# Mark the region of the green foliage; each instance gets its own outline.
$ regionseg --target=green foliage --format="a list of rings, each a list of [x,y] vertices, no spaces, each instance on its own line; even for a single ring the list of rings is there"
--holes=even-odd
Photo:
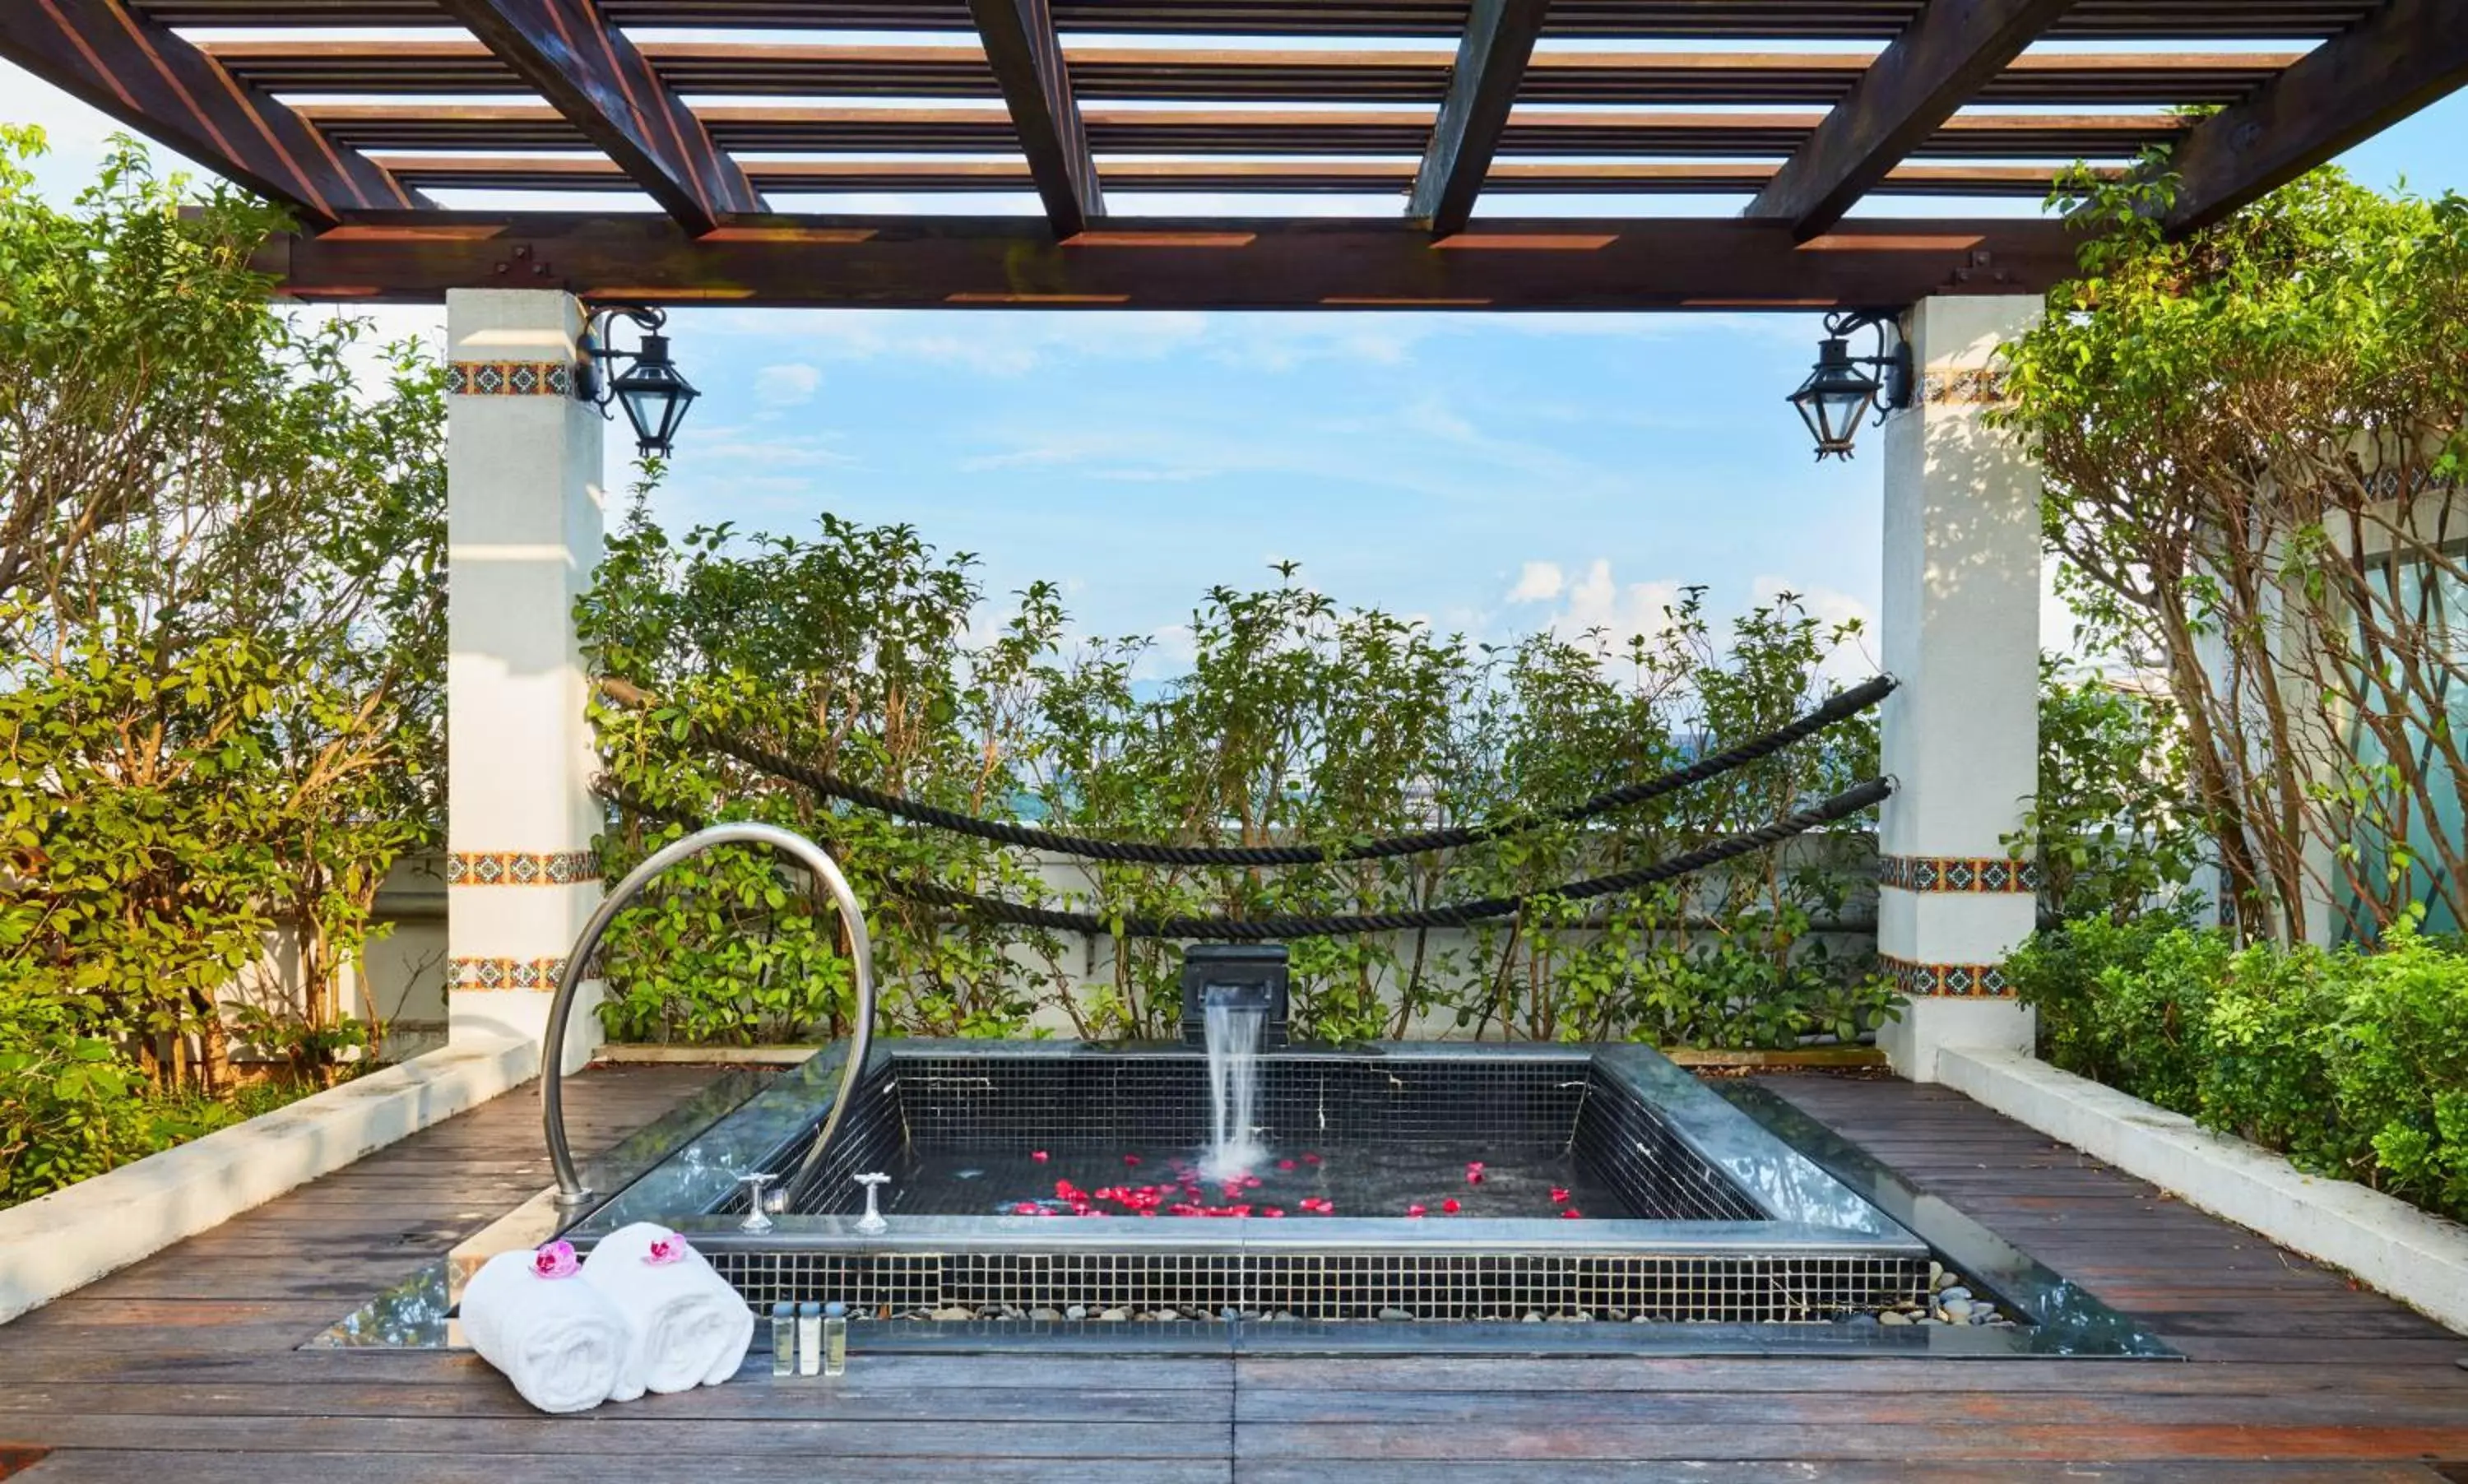
[[[2040,1011],[2044,1049],[2053,1062],[2287,1154],[2303,1169],[2363,1181],[2453,1217],[2468,1217],[2468,954],[2398,926],[2379,951],[2259,943],[2239,949],[2225,934],[2157,922],[2119,924],[2093,918],[2031,940],[2007,964],[2022,998]]]
[[[895,889],[915,880],[1106,915],[1370,913],[1544,887],[1658,859],[1710,835],[1753,826],[1875,772],[1874,724],[1862,719],[1705,787],[1589,825],[1548,828],[1451,855],[1257,871],[1049,862],[814,800],[686,742],[696,726],[747,735],[849,778],[953,809],[1120,839],[1253,844],[1369,837],[1550,809],[1779,725],[1821,697],[1820,665],[1848,637],[1780,599],[1716,639],[1692,591],[1659,633],[1624,642],[1537,635],[1510,648],[1484,648],[1374,609],[1344,609],[1284,568],[1275,586],[1212,589],[1191,618],[1192,659],[1173,679],[1141,679],[1159,658],[1145,639],[1065,644],[1066,619],[1053,587],[1033,584],[971,632],[982,597],[970,557],[936,554],[909,527],[862,527],[827,514],[812,540],[702,528],[673,538],[637,511],[611,544],[577,621],[600,669],[655,696],[649,708],[599,704],[594,714],[610,780],[634,799],[695,816],[766,818],[826,840],[867,902],[889,1025],[915,1035],[1019,1036],[1036,1016],[1093,1039],[1170,1036],[1178,1011],[1175,947],[1118,936],[1094,946],[923,907]],[[1885,1013],[1881,983],[1815,930],[1843,908],[1841,871],[1818,850],[1787,852],[1610,903],[1539,902],[1517,921],[1470,931],[1295,942],[1293,1011],[1303,1033],[1337,1040],[1422,1033],[1782,1045],[1812,1032],[1855,1036]],[[837,924],[811,883],[783,882],[767,859],[718,856],[678,868],[611,932],[606,1026],[618,1038],[753,1040],[835,1033],[849,1008]],[[602,844],[616,872],[680,832],[625,817]]]
[[[2186,806],[2186,753],[2183,728],[2172,701],[2115,685],[2108,677],[2080,671],[2055,656],[2043,656],[2040,690],[2038,793],[2026,804],[2023,828],[2003,840],[2013,856],[2039,861],[2042,909],[2068,920],[2102,914],[2120,925],[2143,913],[2191,907],[2190,883],[2208,851],[2200,821]]]
[[[33,1198],[165,1147],[173,1135],[163,1115],[145,1096],[145,1080],[122,1060],[112,1041],[79,1032],[73,1008],[57,1001],[0,993],[0,1207]]]
[[[3,1112],[30,1141],[11,1155],[9,1184],[22,1194],[136,1154],[208,1123],[235,1089],[234,1032],[292,1062],[310,1085],[369,1039],[339,1003],[340,974],[368,940],[377,885],[397,855],[435,833],[444,660],[444,400],[440,371],[409,347],[396,350],[373,395],[352,369],[356,325],[278,315],[249,259],[281,217],[225,189],[196,199],[126,146],[69,210],[39,200],[19,160],[41,148],[35,131],[0,128],[0,645],[11,658],[0,691],[0,1053],[31,1104]],[[232,997],[277,927],[291,937],[307,1001],[237,1005]]]
[[[2456,635],[2467,591],[2458,500],[2393,497],[2457,486],[2468,464],[2468,199],[2385,198],[2326,169],[2311,172],[2219,224],[2176,240],[2160,232],[2166,175],[2090,188],[2078,219],[2091,224],[2075,279],[2050,291],[2047,315],[2004,351],[2010,402],[1994,420],[2025,441],[2045,470],[2044,524],[2066,595],[2093,645],[2165,688],[2182,740],[2185,810],[2209,839],[2245,931],[2303,939],[2306,900],[2337,901],[2347,936],[2368,941],[2425,903],[2468,923],[2467,757],[2456,714],[2468,665]]]

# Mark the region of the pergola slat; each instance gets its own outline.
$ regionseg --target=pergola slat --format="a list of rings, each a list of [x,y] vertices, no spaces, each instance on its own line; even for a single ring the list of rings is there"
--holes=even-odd
[[[1097,154],[1416,154],[1433,128],[1432,113],[1424,109],[1321,110],[1091,108],[1083,111],[1085,141]],[[700,112],[713,140],[736,152],[1011,152],[1014,128],[1005,112],[994,107],[713,105]],[[1496,148],[1501,156],[1655,155],[1680,157],[1782,156],[1811,138],[1825,115],[1815,113],[1647,113],[1526,110],[1506,121]],[[303,114],[341,140],[378,148],[581,148],[589,143],[557,111],[533,103],[436,104],[303,104]],[[2071,115],[1972,114],[1952,119],[1910,152],[1921,156],[1965,159],[2126,158],[2177,138],[2183,123],[2168,114]]]
[[[726,215],[760,212],[764,204],[736,163],[712,142],[702,124],[656,73],[622,31],[604,23],[589,0],[442,0],[459,20],[691,232],[707,232]]]
[[[1498,148],[1547,11],[1548,0],[1473,0],[1446,93],[1409,198],[1406,216],[1426,222],[1434,234],[1445,236],[1464,229]]]
[[[2244,204],[2468,83],[2468,5],[2458,0],[2394,0],[2365,24],[2302,57],[2251,98],[2203,122],[2177,144],[2169,167],[2180,176],[2178,193],[2165,219],[2171,232],[2183,233],[2216,221]]]
[[[1106,214],[1098,174],[1071,85],[1048,0],[970,0],[987,62],[992,67],[1051,226],[1059,238],[1074,236]]]
[[[1121,162],[1104,167],[1108,191],[1119,194],[1174,192],[1405,194],[1415,180],[1417,166],[1405,162],[1288,160]],[[746,168],[757,188],[773,194],[886,192],[1026,192],[1035,185],[1025,163],[1011,161],[757,161]],[[1506,194],[1666,194],[1752,193],[1770,179],[1775,167],[1762,161],[1722,165],[1632,162],[1577,164],[1504,162],[1495,166],[1485,190]],[[463,155],[386,156],[382,160],[405,181],[425,188],[630,191],[634,182],[606,160]],[[2058,169],[2046,165],[1901,166],[1879,184],[1881,194],[2045,197],[2054,185]]]
[[[1039,217],[774,217],[734,224],[697,240],[659,217],[396,212],[356,219],[337,233],[273,243],[262,263],[297,297],[431,302],[450,287],[499,285],[514,264],[549,266],[543,284],[593,298],[659,303],[737,302],[787,306],[1308,308],[1419,308],[1585,310],[1862,307],[1904,303],[1958,284],[1979,292],[2039,292],[2072,270],[2074,240],[2062,223],[2036,219],[1858,221],[1805,246],[1779,226],[1727,218],[1503,220],[1442,240],[1404,218],[1260,221],[1232,218],[1123,220],[1060,242]]]
[[[313,226],[331,225],[348,212],[420,205],[401,184],[354,149],[327,137],[284,103],[235,78],[186,39],[116,0],[15,0],[0,7],[0,55],[87,103],[298,213]]]
[[[1465,0],[1057,0],[1055,20],[1065,34],[1457,37],[1466,16]],[[1558,0],[1545,37],[1709,39],[1790,38],[1888,41],[1905,31],[1923,11],[1926,0]],[[2378,0],[2081,0],[2050,29],[2054,36],[2089,40],[2184,41],[2319,39],[2348,29],[2378,9]],[[965,32],[974,29],[966,0],[602,0],[603,14],[616,25],[835,31]],[[226,27],[415,26],[443,23],[438,0],[145,0],[149,12],[168,24]]]
[[[1939,0],[1879,56],[1850,94],[1794,152],[1748,208],[1748,217],[1785,221],[1805,238],[1839,221],[1860,196],[1908,155],[1934,136],[1988,79],[2002,70],[2068,8],[2074,0]]]
[[[1446,93],[1454,54],[1435,49],[1261,51],[1245,49],[1065,45],[1064,56],[1076,97],[1083,100],[1438,104]],[[981,51],[971,46],[647,41],[638,47],[673,89],[697,95],[996,99],[1000,93]],[[1526,103],[1832,105],[1846,96],[1873,57],[1858,53],[1540,52],[1529,58],[1518,100]],[[476,41],[225,40],[202,44],[230,72],[268,90],[354,94],[497,94],[528,92],[520,77]],[[2223,104],[2239,100],[2295,60],[2298,53],[2151,54],[2079,52],[2027,54],[1983,83],[1975,101],[1985,104]]]

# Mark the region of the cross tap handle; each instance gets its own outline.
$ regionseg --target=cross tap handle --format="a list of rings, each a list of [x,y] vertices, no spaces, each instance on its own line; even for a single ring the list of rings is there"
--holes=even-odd
[[[778,1177],[774,1174],[755,1173],[739,1176],[740,1182],[747,1186],[747,1215],[740,1223],[739,1230],[749,1233],[761,1233],[772,1230],[774,1223],[766,1213],[764,1193],[765,1187]]]
[[[880,1173],[857,1174],[853,1178],[865,1189],[865,1211],[856,1224],[856,1231],[867,1235],[880,1235],[888,1230],[888,1223],[878,1210],[878,1188],[889,1181],[890,1176]]]

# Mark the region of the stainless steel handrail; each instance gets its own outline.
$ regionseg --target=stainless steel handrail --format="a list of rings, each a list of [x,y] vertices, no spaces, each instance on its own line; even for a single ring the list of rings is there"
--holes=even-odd
[[[858,901],[834,859],[816,844],[788,830],[757,822],[727,822],[707,827],[651,854],[614,887],[587,924],[563,967],[545,1028],[540,1084],[545,1136],[557,1181],[556,1205],[569,1211],[591,1199],[573,1162],[562,1115],[561,1093],[563,1044],[572,1002],[602,936],[615,916],[655,878],[673,864],[720,845],[733,843],[768,844],[791,856],[821,879],[838,907],[849,933],[857,1006],[838,1093],[805,1161],[806,1166],[827,1146],[852,1103],[869,1053],[876,999],[868,931]]]

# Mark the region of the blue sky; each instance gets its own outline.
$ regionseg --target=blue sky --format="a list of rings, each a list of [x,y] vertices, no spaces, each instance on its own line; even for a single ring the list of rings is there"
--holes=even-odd
[[[865,521],[910,521],[937,547],[979,553],[988,588],[998,595],[1040,577],[1058,581],[1083,632],[1157,635],[1159,668],[1172,670],[1184,619],[1206,586],[1268,582],[1271,561],[1299,560],[1305,580],[1345,604],[1375,605],[1493,640],[1539,628],[1646,628],[1679,585],[1705,583],[1718,612],[1790,587],[1829,616],[1873,615],[1879,583],[1879,460],[1816,465],[1785,396],[1807,371],[1818,327],[1805,315],[1151,314],[1036,311],[769,311],[682,309],[671,321],[680,365],[702,390],[656,510],[675,524],[726,518],[751,529],[807,529],[822,509]],[[2342,161],[2369,185],[2468,191],[2468,94],[2410,119]],[[0,119],[44,124],[57,152],[39,173],[63,197],[91,173],[109,122],[0,62]],[[384,310],[386,332],[438,334],[441,312]],[[612,485],[626,445],[611,432]]]

